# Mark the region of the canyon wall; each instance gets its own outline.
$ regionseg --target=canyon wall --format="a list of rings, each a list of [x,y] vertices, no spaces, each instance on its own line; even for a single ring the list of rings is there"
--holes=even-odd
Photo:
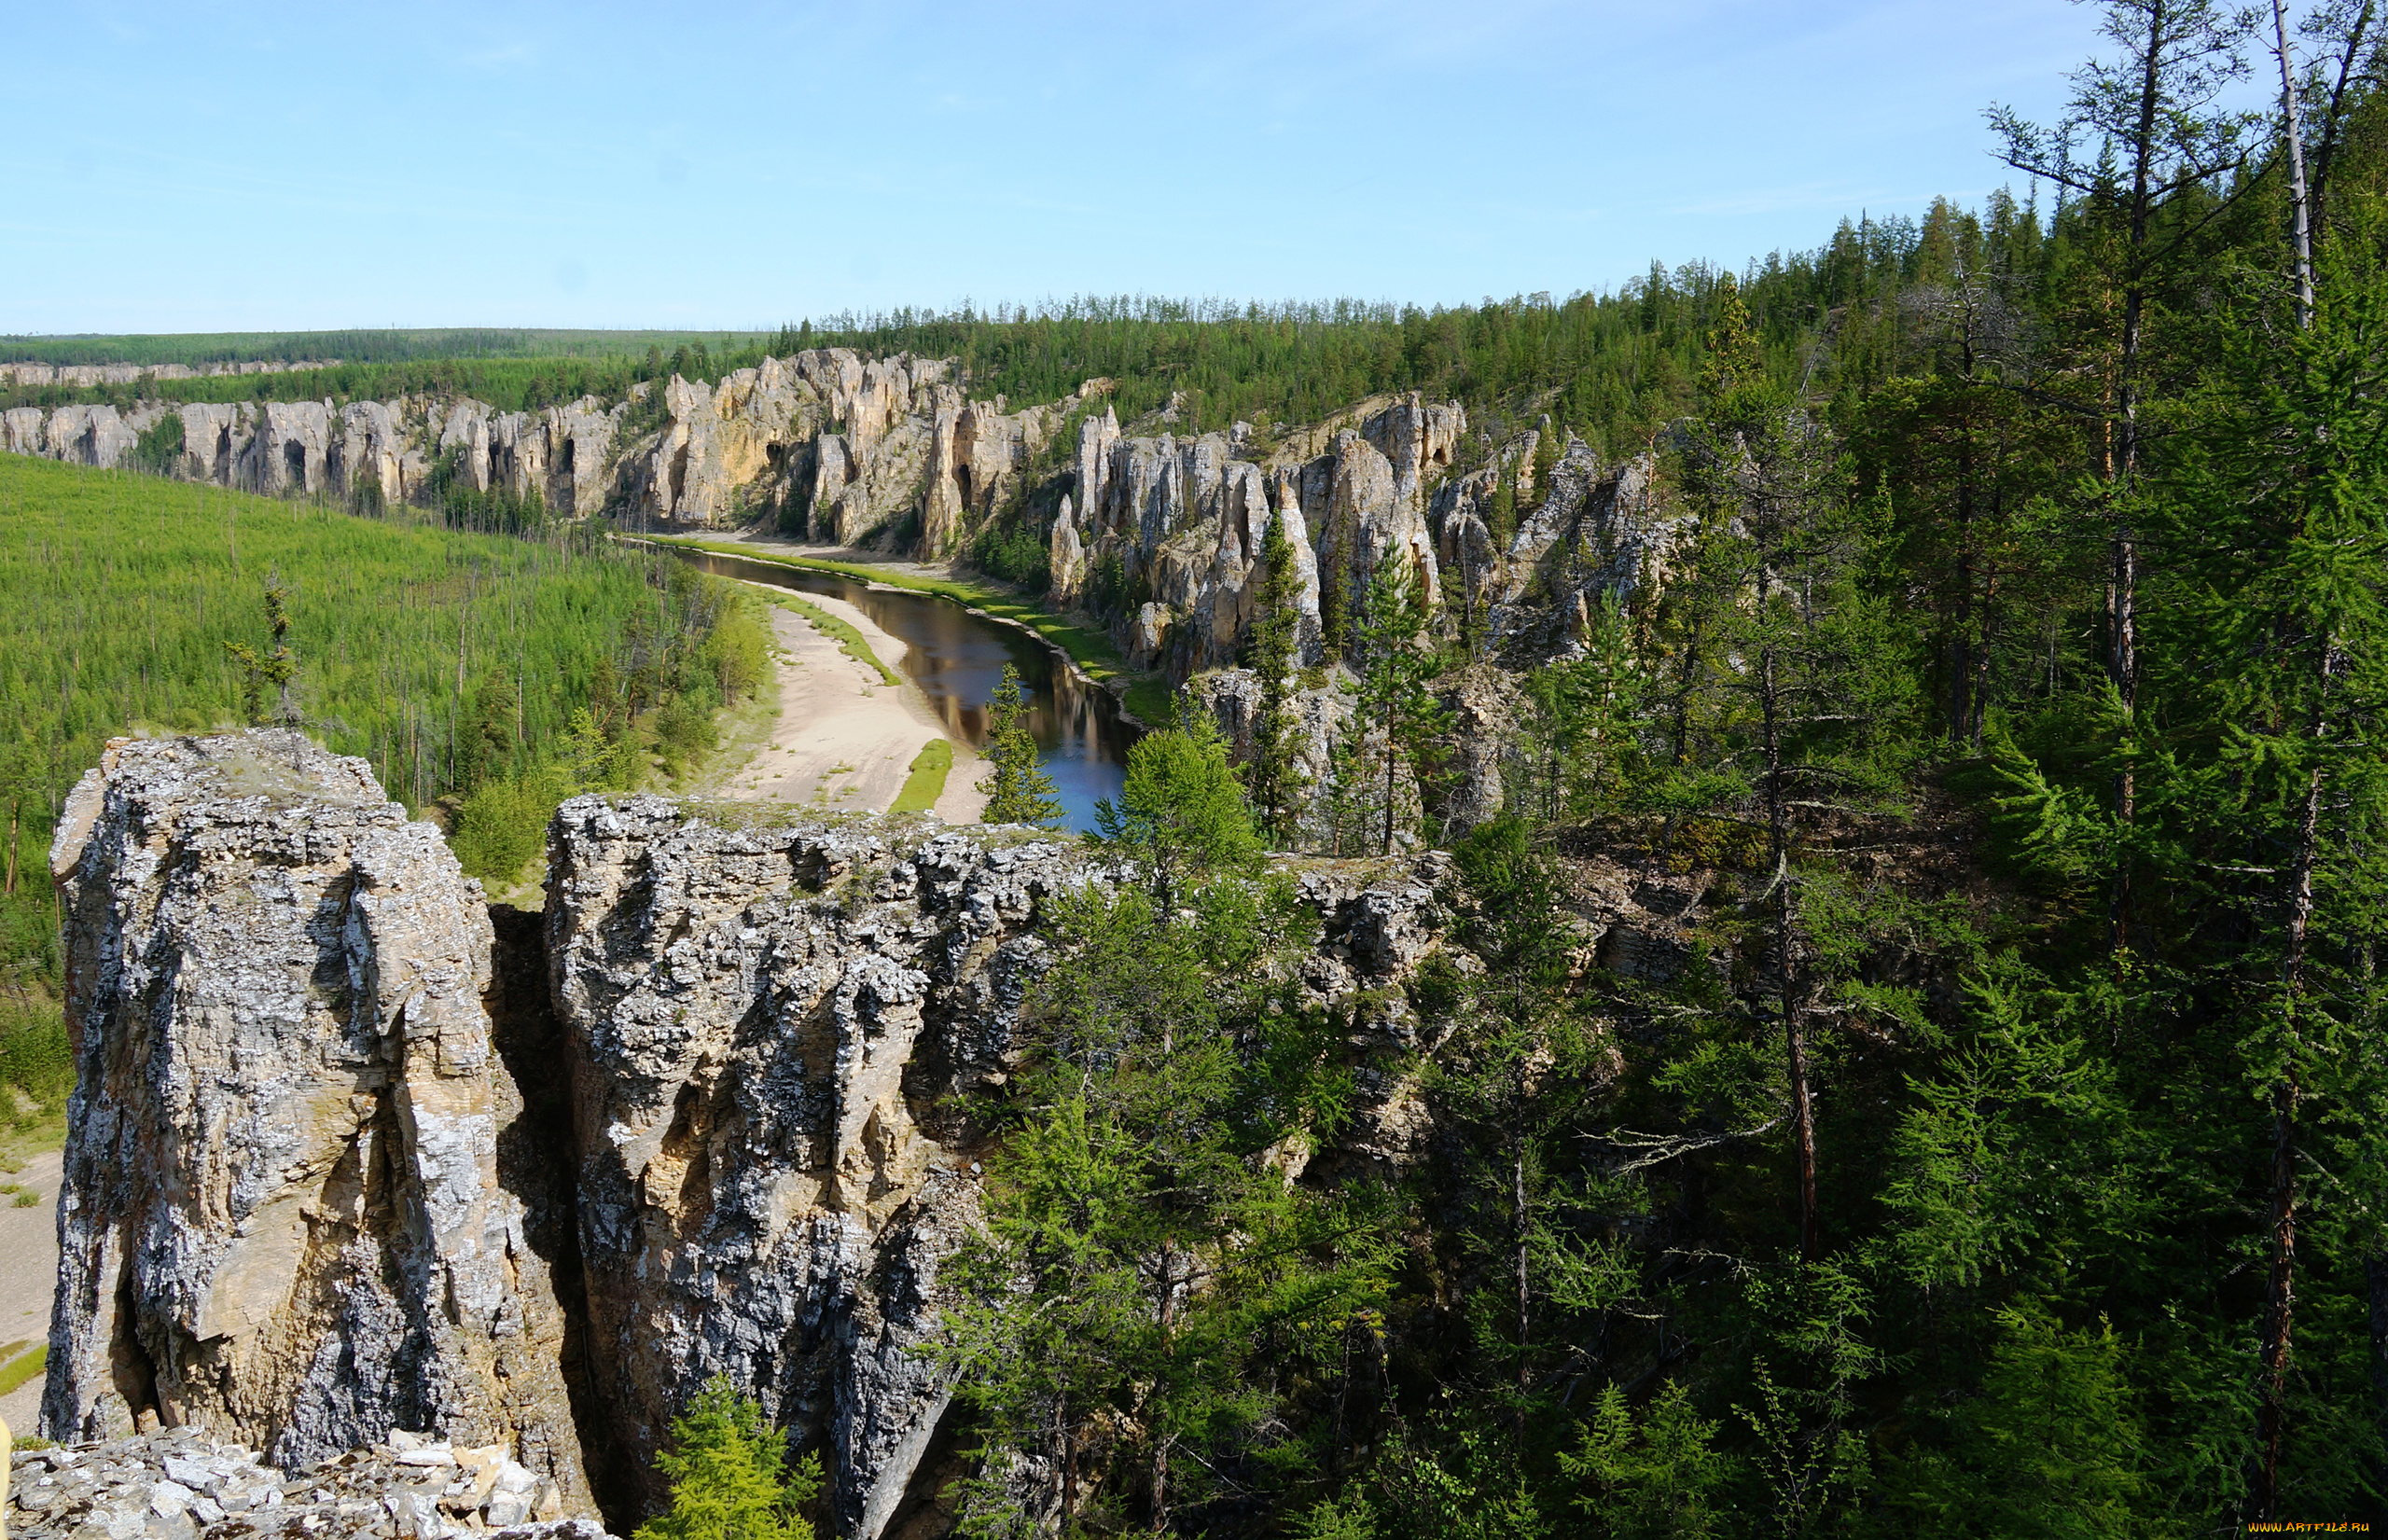
[[[1050,953],[1042,908],[1061,891],[1115,880],[1098,852],[1027,831],[582,797],[557,813],[545,920],[489,907],[428,825],[408,823],[358,760],[332,756],[294,733],[261,730],[213,739],[117,740],[74,792],[52,851],[69,951],[68,1017],[78,1064],[60,1208],[62,1259],[41,1428],[68,1440],[198,1427],[294,1466],[422,1435],[458,1450],[500,1445],[577,1512],[601,1503],[623,1533],[659,1498],[650,1462],[672,1419],[703,1380],[727,1374],[825,1457],[834,1532],[864,1539],[943,1534],[960,1450],[944,1374],[928,1352],[947,1301],[938,1269],[977,1220],[983,1137],[971,1101],[1016,1068],[1020,1003]],[[1317,1003],[1383,998],[1436,936],[1447,861],[1298,874],[1319,930],[1301,979]],[[1407,1080],[1378,1075],[1319,1172],[1412,1158],[1424,1135]],[[1401,1011],[1379,1006],[1353,1041],[1407,1053]]]
[[[0,450],[105,467],[129,464],[141,435],[174,411],[183,426],[174,476],[262,493],[419,503],[431,497],[436,466],[460,490],[533,498],[573,517],[607,512],[633,525],[693,531],[767,520],[813,541],[933,561],[964,552],[979,530],[1016,501],[1058,510],[1042,533],[1057,606],[1097,612],[1132,666],[1185,678],[1243,659],[1270,527],[1282,522],[1294,554],[1302,661],[1322,661],[1328,619],[1355,616],[1377,572],[1397,562],[1425,607],[1465,604],[1471,626],[1510,655],[1541,659],[1577,646],[1601,602],[1662,577],[1685,524],[1653,498],[1649,458],[1605,465],[1572,438],[1536,488],[1533,457],[1547,425],[1499,446],[1468,442],[1465,409],[1411,394],[1373,398],[1261,451],[1247,426],[1192,436],[1125,434],[1099,380],[1053,403],[1022,407],[968,397],[949,361],[820,348],[734,371],[715,385],[677,378],[642,384],[611,409],[591,398],[528,412],[500,412],[467,397],[360,401],[19,408],[0,413]],[[1494,534],[1493,493],[1506,478],[1520,520],[1506,540]]]

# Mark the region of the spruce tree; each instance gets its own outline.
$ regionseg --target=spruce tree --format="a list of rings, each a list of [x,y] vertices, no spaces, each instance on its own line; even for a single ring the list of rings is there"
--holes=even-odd
[[[993,768],[977,788],[987,796],[980,821],[989,824],[1022,824],[1049,829],[1059,824],[1063,814],[1052,779],[1041,767],[1036,745],[1026,726],[1027,696],[1015,667],[1007,663],[988,707],[988,736],[982,754]]]
[[[263,597],[271,646],[261,655],[251,644],[225,642],[225,653],[242,669],[244,715],[252,725],[266,725],[265,691],[271,686],[276,694],[272,722],[288,728],[297,727],[300,719],[295,698],[297,657],[288,641],[291,625],[286,604],[289,590],[277,575],[267,581]]]
[[[2388,717],[2388,424],[2378,384],[2388,370],[2388,282],[2365,241],[2325,251],[2310,326],[2252,303],[2233,333],[2223,395],[2150,515],[2179,576],[2175,603],[2150,617],[2152,681],[2172,732],[2149,784],[2163,795],[2165,876],[2186,903],[2165,913],[2199,943],[2182,956],[2184,990],[2224,1006],[2217,1023],[2269,1116],[2261,1136],[2266,1270],[2255,1518],[2281,1517],[2298,1453],[2290,1445],[2300,1292],[2312,1283],[2299,1240],[2388,1199],[2374,1128],[2388,1099],[2388,1069],[2369,1047],[2383,1024],[2371,970],[2388,862],[2376,833],[2388,822],[2388,773],[2377,748]]]

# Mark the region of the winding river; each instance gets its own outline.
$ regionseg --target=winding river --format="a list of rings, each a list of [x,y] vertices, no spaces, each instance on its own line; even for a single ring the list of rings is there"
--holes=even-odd
[[[897,668],[917,685],[951,736],[976,748],[986,741],[986,705],[1007,662],[1015,666],[1031,696],[1029,726],[1044,767],[1055,783],[1067,828],[1082,831],[1093,829],[1095,802],[1117,797],[1123,783],[1126,752],[1132,736],[1110,694],[1080,678],[1054,648],[1030,632],[974,615],[960,604],[940,596],[880,587],[845,576],[678,548],[664,548],[706,572],[846,602],[907,645]]]

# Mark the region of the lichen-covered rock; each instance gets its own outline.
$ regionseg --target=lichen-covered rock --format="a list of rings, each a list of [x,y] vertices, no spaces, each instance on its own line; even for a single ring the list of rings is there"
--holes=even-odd
[[[332,756],[294,732],[258,731],[213,739],[116,740],[67,800],[51,853],[68,942],[66,1018],[77,1061],[59,1209],[61,1257],[41,1430],[62,1440],[115,1436],[152,1418],[251,1440],[285,1462],[323,1458],[411,1426],[476,1445],[503,1442],[568,1492],[582,1490],[578,1447],[560,1367],[565,1320],[497,1161],[501,1105],[487,1009],[493,933],[484,904],[436,831],[387,800],[363,760]]]
[[[1002,1079],[1020,1001],[1047,948],[1033,927],[1040,899],[1090,876],[1073,846],[972,834],[904,839],[898,824],[724,825],[652,797],[614,804],[591,797],[564,804],[552,829],[548,950],[570,1049],[581,1159],[578,1201],[588,1277],[590,1364],[618,1446],[642,1469],[691,1388],[718,1372],[754,1388],[776,1417],[823,1436],[840,1533],[874,1537],[903,1498],[949,1399],[941,1374],[915,1351],[937,1327],[938,1267],[975,1218],[977,1182],[961,1093]]]

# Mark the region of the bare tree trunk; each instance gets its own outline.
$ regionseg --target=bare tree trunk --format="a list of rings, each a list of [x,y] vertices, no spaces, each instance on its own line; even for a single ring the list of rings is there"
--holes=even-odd
[[[1524,1141],[1521,1130],[1512,1127],[1513,1204],[1513,1233],[1515,1273],[1515,1303],[1519,1360],[1517,1374],[1519,1401],[1515,1415],[1519,1437],[1524,1437],[1525,1398],[1532,1380],[1529,1357],[1530,1324],[1529,1264],[1530,1228],[1524,1173]]]
[[[2388,1250],[2375,1249],[2365,1260],[2370,1351],[2370,1379],[2376,1428],[2388,1435]],[[2373,1487],[2381,1495],[2374,1528],[2388,1523],[2388,1463],[2374,1459]]]
[[[2298,313],[2300,329],[2311,328],[2315,301],[2307,175],[2300,120],[2282,0],[2272,0],[2276,43],[2276,55],[2281,76],[2284,126],[2290,159],[2294,243],[2298,280]]]
[[[2150,7],[2136,125],[2131,140],[2132,181],[2128,212],[2128,240],[2123,298],[2123,324],[2116,373],[2116,404],[2119,425],[2118,455],[2111,470],[2118,498],[2127,498],[2135,477],[2139,446],[2137,370],[2145,323],[2147,234],[2153,201],[2152,177],[2157,149],[2157,113],[2162,94],[2161,65],[2169,7],[2159,0]],[[2126,511],[2117,525],[2114,543],[2112,590],[2114,597],[2110,676],[2119,701],[2126,738],[2131,733],[2135,717],[2137,675],[2136,626],[2137,545],[2135,529]],[[2110,938],[2118,978],[2129,948],[2132,902],[2131,864],[2127,847],[2117,859],[2110,904]],[[2135,818],[2135,774],[2127,756],[2114,784],[2117,820],[2128,829]]]
[[[2274,1090],[2270,1214],[2271,1250],[2268,1280],[2269,1317],[2262,1352],[2263,1374],[2258,1428],[2262,1455],[2257,1517],[2267,1519],[2276,1517],[2280,1456],[2284,1437],[2286,1381],[2291,1358],[2295,1292],[2297,1206],[2296,1164],[2296,1115],[2299,1090],[2298,1012],[2301,996],[2302,972],[2313,904],[2313,881],[2324,783],[2322,770],[2312,770],[2300,819],[2297,859],[2291,875],[2289,918],[2283,966],[2283,1008],[2290,1058],[2285,1075]],[[2325,644],[2323,673],[2326,688],[2333,647]],[[2319,740],[2321,729],[2317,719],[2312,737]]]
[[[1169,1437],[1158,1429],[1154,1433],[1151,1466],[1151,1531],[1157,1535],[1168,1533]],[[1161,1294],[1159,1315],[1165,1356],[1174,1324],[1174,1275],[1173,1254],[1170,1242],[1164,1238],[1161,1249]]]
[[[1062,1522],[1065,1530],[1074,1517],[1077,1497],[1076,1444],[1074,1428],[1069,1420],[1066,1396],[1057,1404],[1056,1414],[1057,1433],[1061,1445],[1062,1471]]]

